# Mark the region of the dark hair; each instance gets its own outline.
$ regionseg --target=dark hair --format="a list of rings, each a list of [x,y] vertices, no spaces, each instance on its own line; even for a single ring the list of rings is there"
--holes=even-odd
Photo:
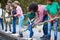
[[[38,8],[38,4],[33,2],[33,4],[32,2],[29,6],[29,9],[34,11],[35,12],[36,12]]]

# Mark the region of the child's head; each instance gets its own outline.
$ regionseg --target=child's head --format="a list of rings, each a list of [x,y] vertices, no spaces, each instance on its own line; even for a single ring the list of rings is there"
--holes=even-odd
[[[14,1],[14,6],[16,7],[20,5],[19,1]]]
[[[0,9],[1,7],[1,2],[0,4]]]
[[[6,10],[9,10],[9,5],[6,5],[5,9],[6,7]]]
[[[32,11],[28,8],[30,7],[27,7],[27,12],[28,12]]]
[[[12,2],[10,0],[9,2],[8,0],[7,5],[11,6]]]
[[[54,0],[47,0],[47,4],[51,4]]]
[[[11,10],[15,9],[14,3],[12,3],[12,5],[10,7]]]
[[[31,3],[29,7],[29,9],[34,11],[35,13],[38,9],[38,4],[36,3]]]

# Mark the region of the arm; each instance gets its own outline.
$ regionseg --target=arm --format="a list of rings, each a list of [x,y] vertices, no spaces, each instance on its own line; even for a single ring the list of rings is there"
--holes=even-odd
[[[35,20],[36,18],[35,16],[31,21],[31,22]]]
[[[35,24],[40,24],[38,23],[42,22],[43,18],[43,13],[39,12],[37,12],[37,19]]]
[[[23,13],[21,8],[16,8],[16,13],[18,13],[13,16],[19,16]]]
[[[31,21],[28,17],[28,21],[31,22]]]

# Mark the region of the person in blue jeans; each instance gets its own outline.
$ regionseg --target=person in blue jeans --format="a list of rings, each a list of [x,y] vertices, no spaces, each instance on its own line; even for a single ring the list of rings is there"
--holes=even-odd
[[[45,38],[47,36],[48,32],[48,23],[44,23],[43,26],[43,33],[44,33],[43,37],[40,38]],[[48,14],[44,15],[43,20],[44,21],[48,20],[48,15],[46,15]]]
[[[2,27],[2,30],[4,30],[3,20],[4,19],[0,18],[0,22]]]
[[[32,26],[34,24],[33,21],[31,25],[29,21],[28,23],[28,29],[30,32],[30,36],[28,37],[32,38],[33,34],[34,34]]]
[[[28,19],[28,29],[30,32],[29,38],[30,37],[31,39],[34,33],[33,30],[35,24],[36,16],[36,12],[38,9],[38,4],[37,4],[33,2],[32,2],[27,9],[29,9],[27,11],[27,15],[26,15]]]
[[[14,5],[16,8],[16,12],[17,14],[13,15],[18,17],[18,18],[19,30],[19,37],[23,37],[23,31],[22,33],[23,25],[24,17],[22,7],[21,9],[20,2],[18,1],[14,1]]]
[[[12,11],[12,22],[13,32],[11,33],[15,34],[16,32],[16,18],[18,18],[14,16],[16,13],[16,7],[15,9],[14,4],[13,2],[10,8]]]
[[[60,11],[60,7],[58,3],[56,2],[53,1],[55,0],[47,0],[46,11],[48,12],[48,16],[49,18],[47,19],[51,21],[48,22],[48,30],[47,39],[50,40],[51,36],[51,31],[52,27],[51,25],[53,22],[54,32],[54,40],[57,40],[58,26],[58,18],[55,18],[59,16],[58,15]],[[52,19],[54,18],[54,20],[50,20]]]
[[[27,10],[27,14],[26,15],[28,19],[28,29],[30,32],[29,38],[30,37],[31,39],[34,33],[33,30],[33,28],[35,17],[36,15],[34,11],[30,10],[28,6]]]
[[[1,2],[0,5],[0,21],[2,28],[2,30],[4,30],[3,19],[3,9],[1,7]]]

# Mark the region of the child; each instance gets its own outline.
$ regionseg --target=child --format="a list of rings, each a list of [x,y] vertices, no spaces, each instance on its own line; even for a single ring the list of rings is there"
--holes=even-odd
[[[16,17],[14,16],[16,13],[16,8],[14,7],[14,3],[13,2],[11,6],[10,7],[10,8],[12,12],[12,18],[13,16],[12,21],[13,32],[11,33],[15,34],[16,32]]]
[[[6,11],[5,18],[6,26],[5,31],[7,31],[7,27],[9,24],[9,29],[11,33],[11,23],[10,25],[11,19],[10,17],[11,13],[9,11],[9,7],[10,6],[6,5]]]
[[[32,38],[33,34],[33,29],[32,28],[34,24],[35,18],[36,15],[34,11],[33,11],[28,8],[26,9],[28,9],[27,12],[26,16],[28,17],[28,29],[30,32],[30,36],[28,37]]]
[[[55,19],[56,20],[49,21],[48,24],[48,36],[47,34],[48,38],[47,36],[48,40],[50,40],[51,34],[51,30],[52,26],[51,25],[53,21],[54,31],[54,40],[57,40],[57,31],[58,27],[57,29],[58,25],[57,27],[58,23],[58,18],[56,18],[58,15],[59,11],[60,8],[58,3],[56,2],[53,1],[55,0],[47,0],[46,10],[48,13],[49,19],[48,17],[49,20],[53,18],[55,18]]]
[[[22,30],[24,17],[22,9],[20,6],[20,4],[17,0],[16,2],[15,0],[14,5],[16,8],[16,10],[17,14],[13,16],[18,16],[19,22],[18,20],[19,24],[19,31],[20,37],[23,37],[22,31],[20,30]]]
[[[1,2],[0,5],[0,21],[2,28],[2,30],[4,30],[3,19],[3,9],[1,7]]]

